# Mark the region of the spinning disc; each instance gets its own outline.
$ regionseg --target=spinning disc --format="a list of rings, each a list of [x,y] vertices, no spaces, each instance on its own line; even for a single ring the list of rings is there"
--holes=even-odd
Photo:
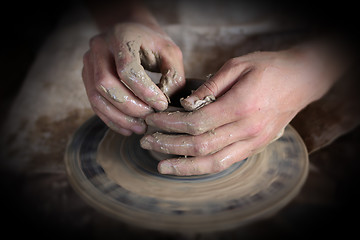
[[[99,210],[124,222],[147,228],[161,230],[198,232],[224,230],[237,227],[246,223],[268,216],[283,207],[295,197],[306,179],[308,170],[308,158],[306,149],[300,137],[291,126],[287,126],[283,136],[276,141],[267,146],[263,152],[234,164],[226,170],[215,174],[187,177],[180,177],[169,175],[162,175],[157,172],[156,167],[158,162],[150,152],[141,148],[139,142],[141,136],[133,135],[127,138],[110,131],[96,116],[89,120],[76,132],[68,146],[65,159],[70,182],[76,191],[91,205]]]

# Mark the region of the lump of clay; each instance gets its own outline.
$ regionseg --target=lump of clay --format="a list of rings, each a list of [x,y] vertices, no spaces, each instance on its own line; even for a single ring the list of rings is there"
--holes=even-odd
[[[209,104],[210,103],[215,101],[215,96],[211,95],[209,95],[205,97],[205,98],[194,101],[196,102],[190,103],[183,98],[180,99],[181,104],[187,112],[188,111],[192,111],[197,110]]]

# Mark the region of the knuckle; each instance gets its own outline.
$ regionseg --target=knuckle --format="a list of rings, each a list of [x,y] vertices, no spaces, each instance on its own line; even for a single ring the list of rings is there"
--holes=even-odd
[[[203,86],[213,95],[216,96],[218,92],[219,88],[216,82],[211,78],[211,79],[207,80],[209,81],[204,82]]]
[[[258,110],[258,107],[256,103],[253,102],[255,101],[247,101],[251,103],[247,103],[242,104],[241,108],[237,109],[237,111],[235,111],[235,113],[238,117],[243,118],[249,118],[253,116]]]
[[[183,55],[181,50],[176,44],[172,42],[166,41],[167,42],[163,42],[163,46],[161,51],[165,54],[165,53],[171,55],[171,57],[180,58],[182,59]]]
[[[188,133],[195,136],[199,135],[205,132],[205,129],[203,128],[201,123],[196,123],[196,122],[192,124],[189,123],[188,126]]]
[[[208,154],[209,145],[204,141],[200,138],[194,138],[193,143],[193,152],[194,156],[203,156]]]
[[[267,129],[262,132],[262,133],[257,136],[254,142],[255,147],[260,148],[264,147],[270,143],[274,138],[274,136],[270,130],[268,129]]]
[[[261,136],[261,134],[263,131],[264,127],[262,121],[257,121],[259,122],[256,122],[251,125],[247,128],[247,136],[252,138]]]
[[[239,62],[238,58],[234,57],[236,58],[231,58],[225,62],[224,66],[231,68],[238,65],[239,63]]]

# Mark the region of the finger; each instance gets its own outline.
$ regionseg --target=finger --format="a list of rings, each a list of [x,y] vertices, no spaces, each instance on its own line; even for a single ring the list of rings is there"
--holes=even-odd
[[[98,112],[97,115],[109,128],[118,133],[125,136],[130,136],[132,133],[133,132],[128,129],[122,128],[121,126],[114,122],[110,120],[110,119],[100,112]]]
[[[105,116],[111,121],[108,126],[111,127],[111,125],[115,124],[115,126],[119,126],[121,128],[127,129],[132,131],[138,134],[143,134],[146,130],[147,127],[143,119],[139,118],[135,118],[124,114],[117,109],[106,99],[102,96],[98,94],[99,95],[92,96],[91,99],[92,106],[94,110],[98,115],[101,114]]]
[[[140,49],[140,40],[124,40],[123,44],[119,45],[113,43],[113,53],[115,57],[115,61],[117,69],[117,72],[122,82],[124,82],[129,89],[139,98],[152,107],[156,109],[161,111],[166,109],[168,105],[167,98],[145,72],[144,68],[141,65],[140,57],[139,53]]]
[[[169,44],[168,47],[161,49],[160,56],[160,69],[162,76],[160,80],[159,87],[162,91],[168,98],[182,88],[185,84],[185,78],[183,62],[182,53],[180,49],[174,44]]]
[[[94,71],[94,83],[97,90],[103,96],[109,101],[117,108],[121,110],[125,114],[136,117],[143,117],[152,112],[153,112],[152,108],[146,104],[141,100],[134,95],[128,88],[121,83],[119,79],[116,75],[116,71],[115,67],[113,63],[113,57],[107,47],[104,39],[100,37],[92,39],[91,49],[92,63]]]
[[[145,119],[147,124],[163,130],[169,132],[186,133],[192,135],[199,135],[217,128],[223,125],[239,120],[237,113],[237,107],[230,98],[222,98],[215,102],[195,111],[191,112],[174,112],[170,114],[168,113],[157,113],[149,114]]]
[[[240,141],[230,145],[223,149],[211,155],[196,157],[182,158],[163,160],[158,164],[158,171],[162,174],[169,174],[183,176],[195,175],[199,175],[219,172],[226,169],[235,163],[241,161],[246,158],[251,154],[251,145],[246,141]]]
[[[206,104],[206,102],[212,101],[216,98],[220,96],[227,91],[236,83],[239,78],[241,78],[248,73],[251,69],[248,65],[244,64],[239,64],[237,59],[233,59],[226,62],[215,75],[208,80],[196,90],[192,94],[186,98],[181,100],[181,104],[185,110],[190,111],[197,109],[199,105]]]
[[[95,113],[110,127],[115,130],[116,128],[121,129],[130,129],[139,134],[144,133],[146,129],[146,125],[142,119],[134,118],[126,115],[121,112],[111,104],[108,100],[98,93],[92,84],[94,75],[93,66],[93,59],[89,57],[91,53],[87,52],[84,56],[84,65],[82,73],[86,91],[92,107]],[[119,130],[118,132],[125,135],[124,133],[129,133],[129,131]]]
[[[179,135],[165,134],[157,132],[143,137],[140,142],[142,147],[145,149],[152,150],[168,154],[192,156],[203,156],[217,151],[237,141],[249,139],[259,136],[261,134],[262,126],[251,122],[241,121],[228,124],[203,134],[197,136],[185,135],[183,134]]]
[[[203,156],[192,157],[188,158],[188,157],[174,159],[162,160],[158,165],[158,171],[162,174],[169,174],[182,176],[189,175],[199,175],[219,172],[226,169],[235,163],[243,160],[250,156],[254,155],[264,150],[266,146],[274,141],[269,136],[263,135],[258,135],[260,136],[249,139],[239,141],[235,142],[216,152],[212,154]],[[280,131],[275,137],[276,140],[284,132]]]
[[[216,101],[190,112],[182,112],[169,114],[165,113],[156,113],[148,115],[145,119],[147,124],[169,132],[186,133],[193,135],[199,135],[217,128],[223,125],[242,120],[247,118],[251,118],[254,114],[258,114],[261,109],[258,105],[259,100],[259,96],[249,96],[247,89],[242,86],[253,84],[253,77],[251,74],[246,74],[244,72],[237,77],[232,76],[227,82],[231,82],[232,86],[227,92],[219,97]],[[203,85],[198,89],[200,89],[207,85]],[[196,100],[192,107],[196,105]],[[234,78],[236,81],[230,80]],[[246,70],[247,73],[251,70]]]

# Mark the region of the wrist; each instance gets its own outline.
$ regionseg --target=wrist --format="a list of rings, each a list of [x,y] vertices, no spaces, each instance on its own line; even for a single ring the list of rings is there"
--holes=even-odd
[[[302,77],[310,80],[308,83],[309,88],[307,90],[312,94],[310,102],[316,101],[326,94],[329,90],[346,72],[349,67],[350,63],[349,59],[345,53],[340,49],[338,45],[331,41],[316,40],[308,42],[295,46],[287,51],[294,57],[295,63],[299,65],[301,74],[305,75]]]

